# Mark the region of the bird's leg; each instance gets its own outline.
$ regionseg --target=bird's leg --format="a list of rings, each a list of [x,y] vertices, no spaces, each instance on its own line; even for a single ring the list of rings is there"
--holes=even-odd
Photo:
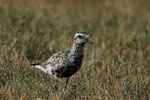
[[[67,77],[66,80],[65,84],[64,91],[66,91],[68,83],[70,77]]]
[[[55,91],[58,92],[58,86],[57,88],[58,79],[56,77],[55,82]]]

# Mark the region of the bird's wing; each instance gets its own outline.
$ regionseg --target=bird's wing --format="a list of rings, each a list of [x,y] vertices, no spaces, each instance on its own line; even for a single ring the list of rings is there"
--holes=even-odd
[[[54,54],[45,62],[40,65],[44,67],[50,66],[53,70],[62,69],[60,68],[65,67],[69,64],[68,57],[69,52],[70,54],[70,49],[65,49],[67,50],[61,51],[59,52]]]

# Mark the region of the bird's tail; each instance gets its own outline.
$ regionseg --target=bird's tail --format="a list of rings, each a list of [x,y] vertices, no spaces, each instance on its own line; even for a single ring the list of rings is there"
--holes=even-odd
[[[41,64],[30,64],[30,66],[34,67],[39,65]]]
[[[27,62],[29,66],[34,67],[41,70],[42,71],[46,73],[47,73],[46,67],[45,69],[42,65],[38,64],[31,64],[25,56],[25,59]]]
[[[37,65],[41,65],[39,64],[31,64],[27,58],[25,56],[24,58],[26,61],[28,65],[33,67]]]
[[[30,64],[31,66],[41,70],[42,71],[46,73],[47,73],[47,69],[42,66],[43,65],[37,64]]]

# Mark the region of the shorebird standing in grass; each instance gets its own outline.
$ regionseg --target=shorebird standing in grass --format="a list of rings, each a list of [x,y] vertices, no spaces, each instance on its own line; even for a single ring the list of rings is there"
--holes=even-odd
[[[55,84],[55,88],[57,91],[57,79],[60,78],[66,78],[66,80],[64,90],[66,90],[69,79],[69,78],[79,70],[81,66],[83,61],[84,51],[84,45],[87,43],[93,44],[92,43],[88,38],[89,38],[89,34],[86,32],[77,32],[74,37],[73,47],[72,45],[72,47],[67,49],[63,51],[61,51],[52,55],[47,61],[40,64],[31,64],[33,67],[34,65],[34,67],[39,69],[45,73],[46,73],[53,76],[56,80]]]

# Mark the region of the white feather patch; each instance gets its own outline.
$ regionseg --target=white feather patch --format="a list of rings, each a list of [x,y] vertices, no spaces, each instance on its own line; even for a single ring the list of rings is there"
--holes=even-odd
[[[89,38],[89,35],[87,34],[76,33],[75,36],[76,38],[79,34],[80,35],[86,38]]]
[[[47,74],[53,75],[52,74],[52,67],[49,65],[47,65],[46,68]]]
[[[46,68],[44,68],[40,65],[36,65],[35,68],[37,68],[44,72],[45,73],[50,75],[54,75],[52,73],[52,67],[51,69],[50,65],[46,65]]]
[[[45,69],[40,65],[36,65],[35,68],[37,68],[46,73],[46,69]]]

